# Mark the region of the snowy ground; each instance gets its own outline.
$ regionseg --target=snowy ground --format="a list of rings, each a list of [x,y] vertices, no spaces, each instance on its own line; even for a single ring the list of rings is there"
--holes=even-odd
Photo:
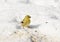
[[[0,0],[0,42],[60,42],[60,6],[59,5],[60,1],[58,0],[28,0],[30,1],[22,0]],[[26,14],[27,16],[27,14],[31,16],[31,22],[30,26],[31,28],[22,29],[20,25],[21,25],[20,22],[24,17]]]

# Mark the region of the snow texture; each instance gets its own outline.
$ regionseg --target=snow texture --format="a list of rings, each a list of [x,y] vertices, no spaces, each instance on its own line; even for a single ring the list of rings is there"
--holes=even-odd
[[[0,0],[0,42],[60,42],[60,0]],[[24,17],[26,15],[30,15],[31,17],[31,19],[30,28],[25,28],[23,29],[20,23]]]

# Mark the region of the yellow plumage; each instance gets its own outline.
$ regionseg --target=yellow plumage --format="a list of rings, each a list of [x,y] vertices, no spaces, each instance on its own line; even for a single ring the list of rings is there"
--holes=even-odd
[[[21,24],[23,28],[26,27],[28,27],[31,21],[30,20],[31,17],[28,15],[27,14],[23,20],[22,22],[21,20]]]

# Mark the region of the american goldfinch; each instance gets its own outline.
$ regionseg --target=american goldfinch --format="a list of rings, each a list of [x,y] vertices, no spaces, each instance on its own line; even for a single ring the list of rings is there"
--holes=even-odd
[[[28,27],[31,21],[30,20],[31,16],[27,15],[25,17],[21,22],[22,27],[25,28],[23,27]]]

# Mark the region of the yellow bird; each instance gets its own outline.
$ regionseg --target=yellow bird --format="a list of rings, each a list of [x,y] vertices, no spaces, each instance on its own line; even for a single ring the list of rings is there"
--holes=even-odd
[[[29,27],[29,25],[31,21],[30,20],[31,16],[27,15],[25,17],[21,22],[22,27],[24,28],[25,27]]]

